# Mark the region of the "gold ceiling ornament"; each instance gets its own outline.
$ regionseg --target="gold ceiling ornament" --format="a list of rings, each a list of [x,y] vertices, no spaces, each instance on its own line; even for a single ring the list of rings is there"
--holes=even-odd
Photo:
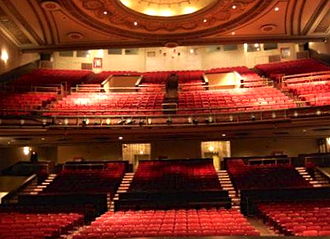
[[[137,0],[139,1],[133,0],[119,0],[123,5],[130,9],[143,14],[151,16],[168,17],[178,16],[190,14],[194,13],[217,2],[217,0]]]
[[[154,39],[166,42],[176,42],[180,43],[180,39],[196,39],[196,37],[204,37],[228,31],[254,18],[271,4],[273,0],[185,0],[181,0],[181,4],[199,2],[203,3],[208,2],[208,5],[193,13],[189,14],[168,17],[156,16],[152,16],[135,11],[123,4],[122,0],[71,0],[69,1],[61,1],[62,7],[68,10],[75,17],[82,22],[102,31],[124,37],[129,37],[135,39]],[[131,0],[132,4],[133,3],[153,2],[157,0]],[[174,1],[167,1],[178,5],[178,0]]]

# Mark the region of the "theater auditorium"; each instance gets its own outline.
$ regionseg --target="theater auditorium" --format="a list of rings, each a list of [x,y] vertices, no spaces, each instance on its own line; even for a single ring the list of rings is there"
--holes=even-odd
[[[86,239],[137,238],[253,238],[330,237],[330,0],[0,0],[0,239]]]

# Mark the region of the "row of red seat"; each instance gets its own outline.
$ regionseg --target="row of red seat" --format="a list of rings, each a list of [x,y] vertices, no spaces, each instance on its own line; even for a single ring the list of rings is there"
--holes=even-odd
[[[91,71],[81,70],[67,70],[43,69],[33,70],[32,72],[21,77],[11,82],[10,85],[20,86],[20,88],[24,86],[28,89],[32,86],[51,85],[65,83],[70,87],[79,84],[88,79],[88,76],[94,75]]]
[[[227,160],[227,169],[229,174],[233,181],[234,185],[238,190],[249,189],[270,189],[293,188],[309,188],[313,186],[310,183],[302,177],[294,167],[288,164],[280,165],[265,165],[261,166],[257,165],[246,165],[243,160],[237,159],[233,160]]]
[[[186,160],[180,161],[146,161],[140,162],[130,187],[130,191],[175,191],[177,190],[182,191],[186,190],[187,191],[194,189],[195,191],[204,190],[220,190],[221,188],[215,169],[211,161],[207,160],[200,160],[196,161]]]
[[[40,109],[44,104],[47,104],[57,99],[57,93],[53,92],[28,92],[26,93],[3,93],[0,99],[0,109],[1,107],[0,115],[27,115],[31,114],[31,111]]]
[[[125,109],[130,114],[161,114],[162,110],[162,105],[164,98],[164,92],[157,92],[155,93],[74,93],[53,104],[49,110],[55,112],[48,113],[45,115],[61,115],[65,114],[65,111],[70,111],[66,113],[70,115],[83,114],[88,114],[89,110],[91,114],[95,114],[98,111],[104,111],[108,114],[124,114]],[[138,110],[146,110],[145,112],[139,113]],[[87,111],[83,113],[78,111]]]
[[[205,113],[209,111],[214,112],[237,112],[277,109],[295,108],[296,106],[293,99],[291,99],[283,93],[272,87],[260,87],[256,88],[243,88],[228,90],[218,90],[182,92],[179,93],[178,109],[180,114],[180,109],[188,109],[205,108]],[[211,110],[207,108],[220,108]]]
[[[314,200],[312,201],[302,201],[280,202],[263,203],[258,205],[258,208],[260,212],[262,217],[277,229],[286,235],[293,236],[330,236],[330,201],[328,200],[320,201]]]
[[[102,169],[78,169],[80,168],[73,169],[65,169],[57,175],[55,179],[45,188],[43,192],[60,193],[77,192],[81,193],[96,192],[105,192],[109,193],[113,196],[121,182],[122,179],[126,171],[126,165],[122,163],[108,163],[106,168]]]
[[[254,229],[243,215],[238,210],[233,210],[217,209],[213,208],[208,210],[204,209],[196,210],[171,210],[165,211],[161,210],[153,211],[130,211],[108,212],[100,217],[89,226],[80,231],[73,236],[74,239],[93,238],[111,238],[146,237],[184,237],[193,236],[197,237],[204,236],[258,236],[259,232]]]
[[[264,64],[256,65],[255,68],[262,72],[262,73],[268,77],[275,77],[283,75],[292,75],[312,72],[329,71],[330,67],[327,66],[318,62],[318,61],[311,59],[302,59],[300,60],[290,61],[275,63]]]
[[[47,213],[43,214],[10,212],[0,212],[0,238],[21,239],[31,239],[58,238],[60,235],[68,233],[68,231],[84,223],[83,215],[75,213]]]
[[[313,81],[309,82],[301,83],[288,84],[287,89],[291,92],[296,95],[301,99],[308,102],[308,104],[313,105],[311,106],[329,105],[330,103],[330,75],[327,80],[319,81]]]

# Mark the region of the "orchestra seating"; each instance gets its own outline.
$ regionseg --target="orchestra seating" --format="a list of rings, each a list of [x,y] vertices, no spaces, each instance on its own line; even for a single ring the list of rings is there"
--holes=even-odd
[[[300,60],[289,61],[283,62],[266,64],[256,65],[255,68],[261,72],[261,73],[267,77],[274,78],[285,75],[291,75],[307,73],[312,72],[329,71],[330,67],[322,64],[317,61],[313,59],[302,59]]]
[[[2,97],[0,99],[0,115],[13,115],[17,116],[22,115],[31,115],[32,111],[41,109],[45,105],[57,99],[57,93],[53,92],[27,92],[25,93],[2,93]]]
[[[150,210],[130,211],[108,212],[100,217],[89,226],[87,226],[73,236],[74,239],[97,238],[118,238],[141,237],[188,237],[211,236],[258,236],[259,234],[249,223],[247,220],[239,211],[231,209],[230,210],[213,208],[211,209],[202,209],[198,210],[194,209],[186,210]]]
[[[311,81],[307,79],[304,82],[302,78],[300,81],[286,81],[287,89],[302,100],[307,102],[309,105],[314,106],[318,106],[329,105],[330,103],[330,75],[327,75],[327,78],[323,78],[322,80],[315,80]]]
[[[157,114],[161,114],[162,110],[162,105],[164,97],[164,92],[144,92],[142,93],[73,93],[53,104],[50,108],[52,112],[44,114],[53,116],[60,115],[132,115],[141,114],[146,115]]]
[[[90,71],[80,70],[67,70],[43,69],[39,69],[31,72],[31,73],[24,75],[10,83],[10,84],[20,88],[24,86],[26,89],[30,89],[32,85],[33,86],[50,86],[55,85],[62,84],[66,83],[68,87],[74,86],[83,82],[87,79],[94,74]]]
[[[240,112],[270,110],[293,108],[297,107],[293,100],[277,89],[272,87],[256,87],[254,88],[242,88],[226,90],[191,91],[185,91],[179,93],[178,113],[192,113],[196,112],[203,113]]]
[[[249,190],[256,189],[260,190],[293,188],[309,188],[314,187],[308,181],[303,178],[293,166],[289,164],[273,165],[246,165],[244,161],[240,159],[228,159],[227,162],[227,169],[230,176],[236,189],[239,190]]]
[[[330,201],[328,200],[295,201],[284,201],[280,202],[260,203],[258,206],[259,211],[264,220],[280,232],[285,235],[292,236],[330,236]]]
[[[119,194],[119,199],[115,203],[115,210],[144,209],[161,209],[184,208],[197,208],[215,206],[230,207],[230,201],[227,191],[222,190],[215,170],[211,160],[181,160],[159,161],[144,161],[140,162],[128,191]]]
[[[84,218],[82,214],[76,213],[48,213],[24,212],[9,210],[4,210],[0,209],[0,238],[21,239],[36,239],[53,238],[57,238],[61,235],[66,234],[71,230],[84,223]]]
[[[58,194],[65,193],[110,193],[112,198],[121,182],[126,170],[127,165],[123,162],[109,162],[104,165],[100,164],[92,164],[88,169],[89,165],[74,165],[66,164],[66,166],[55,178],[43,191],[43,193],[60,193]]]

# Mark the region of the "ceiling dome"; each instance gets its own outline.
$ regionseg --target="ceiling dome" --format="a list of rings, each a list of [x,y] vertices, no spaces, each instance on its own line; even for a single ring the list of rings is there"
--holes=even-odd
[[[137,0],[139,1],[133,0],[119,0],[122,4],[131,9],[135,11],[146,15],[164,17],[168,17],[184,15],[194,13],[218,1],[216,0]]]

